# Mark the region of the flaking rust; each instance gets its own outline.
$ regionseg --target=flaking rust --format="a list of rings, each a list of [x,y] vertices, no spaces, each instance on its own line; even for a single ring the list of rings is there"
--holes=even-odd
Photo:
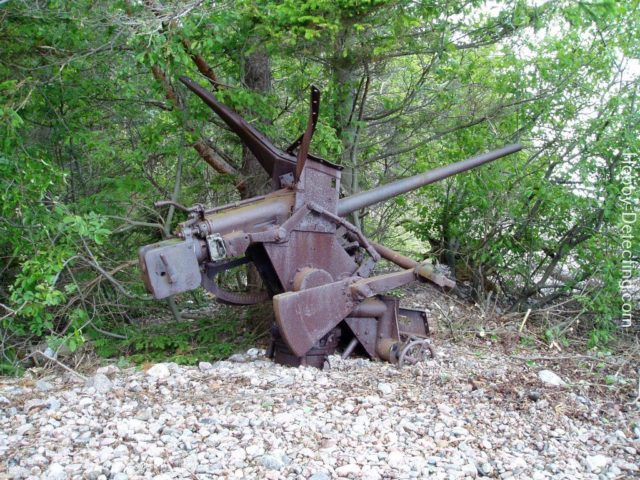
[[[245,305],[272,300],[275,316],[270,356],[279,364],[323,366],[327,356],[343,346],[343,357],[357,351],[372,358],[400,364],[415,363],[432,352],[425,339],[429,331],[425,311],[400,308],[398,300],[383,293],[415,281],[429,281],[441,287],[454,287],[454,282],[435,272],[431,264],[416,262],[388,248],[368,240],[360,230],[345,219],[351,213],[401,194],[479,166],[520,150],[521,146],[516,144],[340,199],[341,167],[308,152],[319,114],[320,92],[312,86],[308,125],[304,133],[285,150],[278,149],[262,134],[193,80],[183,77],[181,81],[219,115],[251,151],[271,178],[272,190],[269,194],[211,209],[198,204],[185,210],[190,214],[188,220],[178,226],[177,238],[140,248],[139,255],[145,286],[158,299],[185,292],[201,286],[214,294],[220,302]],[[217,284],[216,276],[221,272],[248,262],[255,264],[265,286],[265,292],[229,292]],[[397,272],[371,276],[375,265],[382,257],[402,268]]]

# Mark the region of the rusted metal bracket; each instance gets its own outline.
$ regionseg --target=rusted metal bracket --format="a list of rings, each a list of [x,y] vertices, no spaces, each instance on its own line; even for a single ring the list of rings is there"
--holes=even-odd
[[[204,215],[205,207],[201,204],[196,204],[190,207],[186,207],[174,201],[170,200],[165,200],[161,201],[154,202],[154,208],[161,208],[167,206],[172,206],[177,209],[184,212],[191,213],[196,213],[200,215]]]
[[[324,208],[314,202],[309,202],[307,207],[316,213],[343,227],[347,230],[355,235],[359,243],[370,255],[370,261],[364,261],[355,273],[355,275],[362,277],[366,277],[371,273],[376,262],[380,260],[381,257],[371,243],[358,228],[346,220],[333,214]]]
[[[214,278],[219,274],[212,270],[205,270],[202,276],[202,286],[208,291],[214,294],[220,302],[225,303],[239,305],[252,305],[266,302],[270,299],[268,292],[264,291],[250,292],[237,292],[224,289],[218,285]]]
[[[303,356],[323,337],[327,334],[347,316],[356,304],[348,294],[348,286],[358,280],[353,277],[340,281],[296,292],[286,292],[273,297],[274,309],[278,330],[293,353],[298,356]]]
[[[364,300],[378,294],[406,284],[416,279],[416,272],[412,270],[405,270],[369,278],[351,277],[343,280],[296,292],[287,292],[273,297],[276,322],[283,337],[293,352],[298,355],[304,355],[318,341],[339,323],[359,304]]]
[[[300,208],[286,221],[281,226],[268,230],[268,231],[249,234],[250,243],[267,242],[276,242],[281,243],[287,241],[291,233],[300,223],[309,212],[309,207],[305,204]]]
[[[299,148],[294,176],[295,183],[299,182],[303,170],[306,162],[312,137],[313,136],[318,118],[320,97],[320,92],[316,87],[312,85],[311,88],[310,111],[306,130],[300,139],[295,141],[287,150],[288,153],[292,153],[297,143]]]
[[[183,224],[188,227],[204,219],[205,212],[205,208],[202,204],[198,203],[190,207],[186,207],[177,202],[170,200],[165,200],[161,201],[154,202],[154,208],[160,208],[168,206],[172,206],[179,210],[189,214],[189,220]],[[191,233],[185,230],[184,229],[180,238],[189,239]]]
[[[449,279],[443,275],[436,273],[433,266],[430,262],[424,262],[420,263],[405,256],[387,247],[372,241],[373,246],[380,255],[387,260],[405,269],[413,268],[417,268],[418,275],[423,279],[427,280],[441,287],[454,288],[456,284],[455,281]]]

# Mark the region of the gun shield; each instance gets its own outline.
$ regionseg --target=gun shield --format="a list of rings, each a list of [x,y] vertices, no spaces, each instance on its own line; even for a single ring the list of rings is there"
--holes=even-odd
[[[142,247],[139,251],[139,259],[145,285],[148,292],[158,299],[164,298],[198,288],[201,283],[201,275],[194,243],[181,240],[169,240]]]

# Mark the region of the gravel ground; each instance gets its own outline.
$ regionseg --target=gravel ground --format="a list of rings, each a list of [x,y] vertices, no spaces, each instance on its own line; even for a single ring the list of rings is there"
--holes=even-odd
[[[565,386],[552,386],[539,379],[540,367],[533,367],[496,352],[480,355],[460,346],[445,343],[438,346],[437,359],[400,370],[388,364],[332,357],[330,370],[283,368],[265,360],[256,348],[229,361],[190,367],[159,363],[146,370],[102,367],[85,383],[67,373],[38,380],[0,378],[0,478],[96,479],[175,478],[288,478],[320,480],[334,478],[513,478],[532,479],[555,478],[639,478],[640,420],[637,405],[616,402],[602,395],[589,398],[567,377]]]

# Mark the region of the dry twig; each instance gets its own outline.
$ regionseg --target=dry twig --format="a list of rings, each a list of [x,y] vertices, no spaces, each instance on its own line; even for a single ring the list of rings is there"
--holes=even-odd
[[[58,360],[45,354],[44,352],[37,350],[33,354],[37,353],[38,354],[47,360],[55,363],[70,373],[76,376],[84,381],[88,381],[88,378],[69,367]]]

